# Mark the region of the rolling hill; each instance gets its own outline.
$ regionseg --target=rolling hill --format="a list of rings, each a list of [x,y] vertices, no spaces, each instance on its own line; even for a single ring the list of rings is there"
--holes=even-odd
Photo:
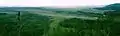
[[[115,4],[106,5],[105,7],[100,8],[96,8],[94,9],[105,10],[120,10],[120,3],[113,3]]]

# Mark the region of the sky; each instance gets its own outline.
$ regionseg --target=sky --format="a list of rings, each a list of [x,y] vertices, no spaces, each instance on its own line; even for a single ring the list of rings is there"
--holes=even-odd
[[[99,5],[106,5],[116,3],[120,3],[120,0],[0,0],[0,6],[86,6]]]

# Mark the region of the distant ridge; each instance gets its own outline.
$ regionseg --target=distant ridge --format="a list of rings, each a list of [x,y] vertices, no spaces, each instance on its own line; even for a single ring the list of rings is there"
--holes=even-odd
[[[120,10],[120,3],[113,3],[115,4],[111,4],[101,8],[96,8],[94,9],[105,10]]]

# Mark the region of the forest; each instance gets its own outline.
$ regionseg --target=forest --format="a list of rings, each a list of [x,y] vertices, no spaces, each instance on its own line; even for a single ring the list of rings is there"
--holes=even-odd
[[[26,10],[28,11],[27,12],[25,11],[14,12],[11,10],[18,10],[16,9],[24,10],[27,8],[23,7],[25,8],[17,8],[13,7],[13,9],[9,8],[0,8],[1,9],[0,12],[1,10],[0,15],[0,36],[120,36],[120,32],[119,29],[120,31],[119,25],[120,27],[120,13],[119,9],[115,10],[116,11],[104,11],[104,13],[103,10],[104,9],[108,8],[107,7],[101,8],[89,9],[84,9],[84,11],[82,10],[77,10],[77,11],[72,9],[68,10],[62,10],[58,9],[54,10],[55,9],[36,8],[31,10],[30,8]],[[44,11],[36,10],[34,9],[39,9],[46,10]],[[102,11],[95,10],[96,9],[101,9]],[[6,12],[7,13],[2,13],[2,12]],[[115,5],[117,4],[113,4],[111,5]],[[33,10],[35,10],[33,13],[33,11],[32,11]],[[109,9],[111,10],[113,8]],[[48,10],[53,10],[51,11]],[[99,13],[97,13],[98,11]],[[102,14],[101,12],[103,12]],[[110,5],[109,6],[110,8]],[[94,11],[91,11],[92,10]],[[87,12],[88,11],[90,12]]]
[[[22,14],[19,16],[18,16],[15,14],[10,14],[0,15],[0,30],[1,28],[0,32],[0,36],[119,36],[120,32],[119,33],[120,27],[119,29],[120,24],[119,26],[120,23],[113,20],[115,19],[113,17],[108,15],[109,16],[104,17],[108,19],[104,19],[100,18],[102,19],[92,20],[85,19],[75,18],[70,18],[56,17],[41,15],[34,14],[30,13],[24,13]],[[18,18],[16,17],[19,17],[19,21],[18,22]]]

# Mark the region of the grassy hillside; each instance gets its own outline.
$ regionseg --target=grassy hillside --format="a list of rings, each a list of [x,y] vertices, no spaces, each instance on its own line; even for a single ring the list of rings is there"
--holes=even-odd
[[[115,13],[111,15],[111,13],[104,14],[106,13],[104,13],[105,11],[103,10],[99,10],[90,8],[86,8],[82,9],[84,8],[78,10],[78,8],[76,11],[76,8],[58,8],[60,9],[56,8],[52,9],[48,8],[50,9],[42,8],[37,8],[39,7],[35,8],[27,7],[28,8],[24,7],[20,8],[21,7],[17,8],[19,7],[13,7],[15,8],[12,7],[8,9],[8,7],[6,8],[0,8],[1,13],[5,13],[5,12],[9,13],[16,12],[13,14],[4,14],[0,15],[0,36],[120,36],[119,33],[120,35],[120,27],[119,29],[120,24],[119,20],[120,16],[119,18],[120,15],[119,15]],[[17,12],[20,11],[22,12],[20,12],[21,14],[19,17],[20,17],[19,21],[17,17],[18,17]],[[113,11],[116,12],[120,12],[118,11]]]

